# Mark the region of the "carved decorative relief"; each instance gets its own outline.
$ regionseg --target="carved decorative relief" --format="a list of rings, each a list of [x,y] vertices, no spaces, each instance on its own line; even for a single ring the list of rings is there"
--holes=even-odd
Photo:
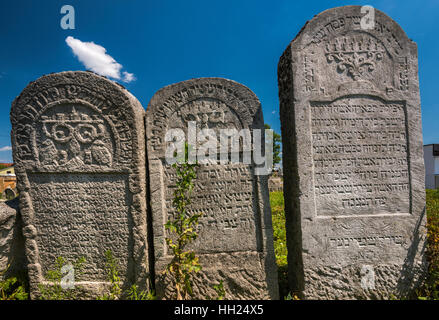
[[[183,128],[187,127],[187,122],[194,121],[197,123],[197,129],[212,129],[216,130],[221,129],[235,129],[240,130],[242,126],[237,116],[224,102],[218,99],[208,98],[203,98],[191,101],[182,106],[171,118],[171,126]]]
[[[407,91],[409,88],[409,66],[407,57],[400,57],[398,60],[398,67],[399,75],[398,73],[399,79],[399,86],[398,86],[401,91]]]
[[[339,37],[327,43],[325,47],[325,54],[328,64],[335,63],[338,73],[344,73],[355,81],[360,79],[364,79],[366,74],[371,73],[376,69],[378,63],[382,61],[385,50],[381,44],[370,36],[360,35],[362,36]]]
[[[37,142],[40,164],[45,167],[66,167],[79,169],[86,165],[90,165],[102,167],[111,167],[112,163],[113,146],[110,137],[109,131],[105,122],[101,116],[85,107],[77,105],[69,106],[58,106],[49,110],[41,116],[41,131],[43,134]]]

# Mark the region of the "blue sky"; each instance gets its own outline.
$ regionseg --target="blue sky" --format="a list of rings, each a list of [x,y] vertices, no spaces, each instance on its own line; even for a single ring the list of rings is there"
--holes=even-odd
[[[92,42],[106,49],[106,54],[114,59],[112,72],[119,72],[120,82],[138,98],[145,108],[153,94],[163,86],[196,77],[212,76],[229,78],[247,86],[256,93],[262,103],[265,121],[280,133],[278,107],[277,66],[279,57],[307,20],[325,9],[349,4],[370,5],[383,11],[399,23],[411,39],[417,42],[419,53],[419,68],[424,144],[439,143],[438,121],[439,117],[438,82],[438,32],[439,0],[404,1],[400,0],[359,1],[227,0],[128,0],[77,0],[11,1],[1,0],[0,7],[0,162],[11,161],[9,112],[12,101],[28,83],[47,73],[86,69],[66,41],[67,36],[84,42]],[[60,10],[63,5],[72,5],[75,10],[75,30],[65,30],[60,27],[61,14]],[[136,80],[124,82],[127,74]],[[81,50],[81,43],[76,41],[76,49]]]

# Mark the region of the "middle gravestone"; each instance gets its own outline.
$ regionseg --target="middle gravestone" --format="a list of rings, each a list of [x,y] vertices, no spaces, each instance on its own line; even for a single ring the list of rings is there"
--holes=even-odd
[[[271,216],[267,183],[267,177],[255,175],[253,164],[235,163],[222,164],[210,163],[200,165],[197,169],[197,176],[192,196],[191,213],[204,213],[199,222],[198,239],[187,248],[194,250],[199,257],[202,271],[196,274],[194,281],[195,298],[215,297],[213,286],[223,280],[227,298],[242,299],[274,299],[278,298],[277,273],[274,255]],[[196,123],[197,136],[202,129],[212,129],[218,136],[220,129],[263,129],[264,125],[260,103],[254,93],[244,86],[229,80],[218,78],[200,78],[182,82],[165,87],[156,93],[147,108],[146,119],[147,146],[153,226],[156,289],[159,297],[168,298],[172,297],[172,288],[166,278],[162,273],[172,258],[165,241],[168,235],[164,225],[169,219],[174,219],[175,211],[172,206],[173,191],[176,185],[175,171],[165,158],[166,150],[170,142],[166,142],[166,133],[172,129],[182,129],[187,136],[189,122]]]

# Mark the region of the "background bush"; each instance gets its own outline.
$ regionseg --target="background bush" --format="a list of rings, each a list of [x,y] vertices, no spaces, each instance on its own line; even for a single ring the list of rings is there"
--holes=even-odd
[[[286,235],[285,222],[284,201],[283,192],[281,191],[270,192],[270,202],[272,213],[273,232],[274,238],[274,245],[275,251],[276,261],[278,268],[278,273],[280,296],[281,299],[285,298],[288,294],[287,262],[287,256]]]
[[[428,229],[427,234],[427,260],[429,264],[429,271],[427,280],[424,286],[419,291],[418,295],[420,299],[427,300],[439,300],[439,189],[426,189],[426,196],[427,224]]]

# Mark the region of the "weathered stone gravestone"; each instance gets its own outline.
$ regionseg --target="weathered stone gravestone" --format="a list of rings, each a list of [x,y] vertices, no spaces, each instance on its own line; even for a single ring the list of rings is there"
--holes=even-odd
[[[35,296],[38,290],[38,284],[45,283],[45,272],[54,265],[55,259],[61,256],[71,263],[82,256],[87,259],[80,284],[85,291],[91,294],[102,290],[106,286],[105,255],[106,250],[111,250],[115,258],[119,260],[120,273],[124,286],[134,282],[144,286],[147,278],[145,162],[144,141],[144,110],[139,102],[124,88],[113,82],[89,72],[63,72],[44,76],[29,84],[13,103],[11,112],[13,153],[19,193],[19,203],[24,225],[25,247],[28,265],[31,294]]]
[[[287,48],[280,59],[278,71],[283,147],[284,178],[290,288],[312,299],[379,298],[409,294],[421,278],[425,269],[423,254],[425,242],[425,201],[420,102],[418,77],[417,46],[392,19],[376,9],[371,20],[363,20],[364,14],[358,5],[329,9],[310,20]]]
[[[199,257],[202,271],[196,275],[194,282],[195,297],[203,299],[216,296],[213,286],[218,284],[223,280],[227,298],[244,299],[274,299],[278,298],[277,271],[274,254],[270,207],[266,176],[256,175],[254,164],[230,163],[219,164],[214,161],[209,163],[199,164],[189,213],[204,213],[199,222],[198,238],[188,249],[194,250]],[[172,298],[172,286],[167,286],[168,280],[162,273],[172,258],[164,238],[169,236],[164,226],[168,219],[174,219],[175,211],[172,206],[173,191],[176,186],[176,178],[175,171],[165,159],[166,151],[172,141],[166,142],[166,133],[173,129],[182,129],[186,140],[193,148],[188,136],[189,122],[195,121],[198,142],[202,130],[211,129],[215,138],[219,137],[220,129],[251,130],[264,128],[260,103],[256,96],[245,86],[229,80],[217,78],[203,78],[185,81],[165,87],[156,93],[147,108],[146,119],[147,146],[154,240],[156,287],[159,297]]]

